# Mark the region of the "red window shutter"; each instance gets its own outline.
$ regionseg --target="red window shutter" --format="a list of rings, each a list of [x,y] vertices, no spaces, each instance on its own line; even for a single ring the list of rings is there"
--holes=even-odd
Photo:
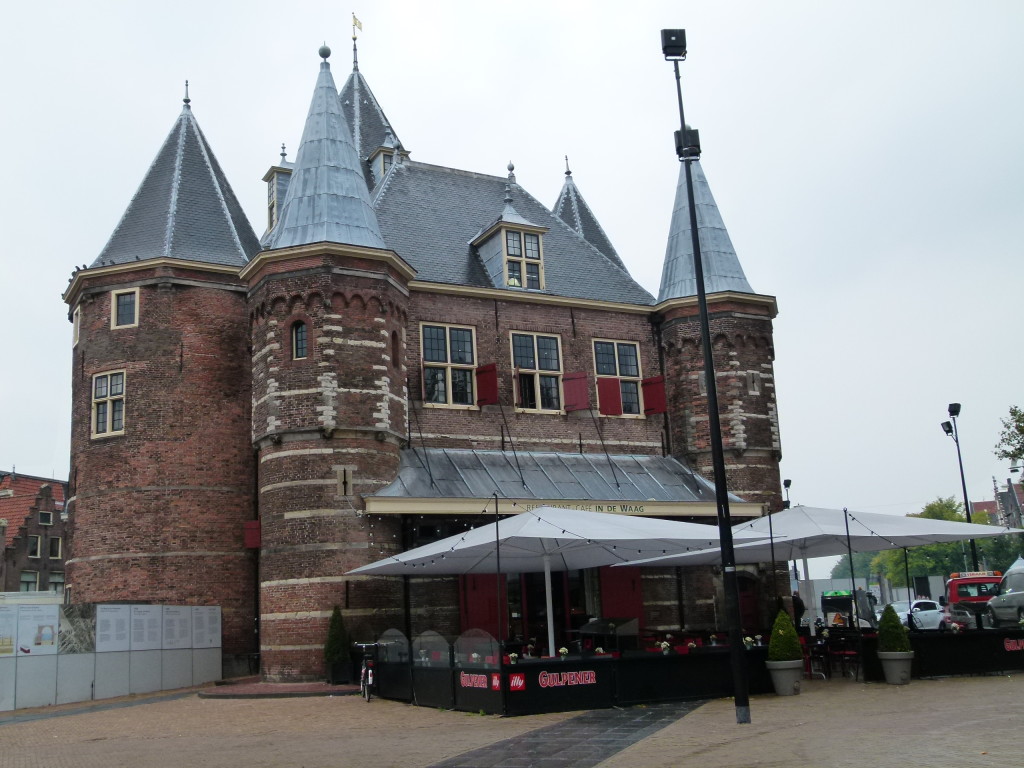
[[[477,399],[477,405],[480,406],[498,404],[498,381],[496,364],[493,363],[480,366],[476,369]]]
[[[586,410],[590,408],[589,397],[589,386],[586,373],[572,373],[563,375],[564,405],[565,412],[581,410]]]
[[[644,414],[649,415],[667,412],[667,407],[664,378],[662,375],[650,378],[641,381],[644,404]]]
[[[245,521],[243,524],[243,537],[245,549],[259,549],[261,545],[261,524],[259,520],[253,521]]]
[[[619,378],[598,378],[597,382],[599,402],[599,410],[602,415],[616,416],[622,414],[621,391]]]

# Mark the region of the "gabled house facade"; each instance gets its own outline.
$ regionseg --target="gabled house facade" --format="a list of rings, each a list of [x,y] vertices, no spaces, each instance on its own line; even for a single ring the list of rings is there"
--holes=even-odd
[[[63,593],[65,586],[65,561],[69,556],[68,523],[64,509],[65,483],[58,480],[0,471],[0,592],[44,592]]]
[[[267,170],[267,231],[256,238],[187,102],[108,244],[91,265],[75,271],[64,294],[75,327],[71,506],[77,550],[68,567],[76,601],[131,600],[222,605],[226,654],[259,653],[267,680],[315,678],[323,674],[322,647],[331,608],[340,604],[351,633],[368,639],[387,627],[454,635],[474,625],[495,631],[501,610],[513,635],[537,634],[536,578],[527,574],[506,583],[507,604],[497,605],[494,577],[352,577],[347,571],[385,556],[531,506],[549,504],[716,522],[701,351],[685,186],[678,186],[658,298],[635,283],[567,168],[560,198],[549,208],[517,183],[513,165],[496,175],[414,161],[357,67],[338,90],[325,48],[296,158],[282,157]],[[695,181],[734,518],[752,517],[781,506],[778,466],[781,451],[774,390],[772,325],[776,300],[750,289],[698,162]],[[558,575],[560,634],[589,616],[635,616],[646,629],[715,626],[722,588],[714,569],[614,569]],[[757,567],[740,580],[745,624],[767,625],[771,592]]]

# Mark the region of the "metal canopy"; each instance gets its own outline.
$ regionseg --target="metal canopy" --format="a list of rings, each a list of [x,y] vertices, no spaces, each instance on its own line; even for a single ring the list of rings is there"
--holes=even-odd
[[[575,501],[606,500],[645,502],[692,502],[715,503],[714,485],[671,457],[640,455],[573,454],[549,452],[520,452],[416,447],[403,450],[397,479],[372,497],[455,498],[487,498],[497,492],[502,498]],[[730,495],[731,500],[742,504],[743,499]]]

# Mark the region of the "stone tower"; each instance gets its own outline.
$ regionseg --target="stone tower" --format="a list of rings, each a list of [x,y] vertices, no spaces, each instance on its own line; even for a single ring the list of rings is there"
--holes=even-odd
[[[405,329],[412,269],[384,244],[349,127],[341,110],[325,47],[319,75],[285,197],[270,219],[276,223],[264,238],[265,250],[240,272],[248,287],[253,389],[252,438],[258,457],[258,502],[261,525],[261,660],[266,680],[318,677],[329,616],[334,604],[344,608],[347,626],[356,639],[399,622],[402,604],[401,585],[391,581],[344,576],[349,570],[378,558],[382,549],[398,548],[399,521],[369,523],[361,509],[361,497],[383,487],[397,475],[400,445],[406,436]]]
[[[773,367],[774,354],[772,321],[777,312],[774,298],[754,293],[746,279],[699,162],[692,163],[698,227],[707,296],[729,491],[749,501],[761,502],[776,510],[780,505],[779,468],[781,453]],[[658,301],[669,414],[670,447],[673,454],[692,463],[702,476],[713,477],[700,324],[692,257],[692,240],[684,169],[681,165]]]
[[[184,108],[104,250],[89,267],[76,270],[65,293],[74,325],[71,488],[68,507],[74,527],[74,558],[66,564],[74,602],[129,601],[222,606],[225,654],[254,652],[255,554],[243,547],[243,524],[254,517],[252,494],[254,463],[251,447],[241,439],[251,420],[246,289],[237,272],[258,250],[258,242],[193,115],[186,96]]]

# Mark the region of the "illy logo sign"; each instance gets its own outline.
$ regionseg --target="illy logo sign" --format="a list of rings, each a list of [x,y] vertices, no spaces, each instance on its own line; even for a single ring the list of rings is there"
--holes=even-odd
[[[514,673],[509,675],[509,689],[512,691],[522,691],[526,689],[525,679],[525,675],[521,673]]]

